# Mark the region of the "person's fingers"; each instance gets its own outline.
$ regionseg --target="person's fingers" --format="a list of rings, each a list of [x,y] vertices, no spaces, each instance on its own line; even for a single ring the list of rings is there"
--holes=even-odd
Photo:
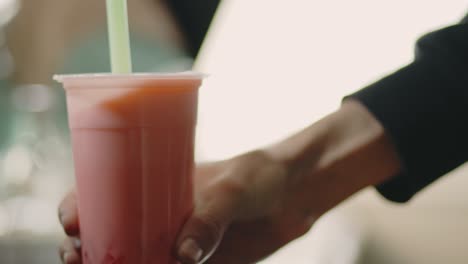
[[[62,261],[62,263],[67,264],[80,264],[82,263],[80,255],[81,245],[81,243],[79,239],[75,238],[66,238],[60,247],[59,250],[60,257]]]
[[[230,225],[224,236],[222,241],[219,246],[210,258],[203,264],[239,264],[254,263],[268,255],[277,248],[280,242],[279,232],[271,227],[274,225],[267,219],[260,219],[253,222],[243,223],[239,223],[237,222]],[[247,242],[249,246],[245,246]]]
[[[79,233],[79,226],[77,206],[76,199],[76,191],[70,191],[60,204],[58,213],[60,221],[63,227],[66,234],[70,236],[77,236]]]
[[[222,241],[214,253],[205,264],[237,264],[256,263],[260,260],[265,258],[283,246],[306,233],[312,225],[301,222],[299,222],[293,217],[280,218],[270,217],[259,218],[253,221],[243,222],[237,221],[230,225],[223,237]],[[287,216],[290,212],[285,212]]]
[[[241,205],[242,197],[240,187],[236,187],[227,182],[221,182],[214,185],[204,192],[203,196],[197,204],[193,213],[184,226],[179,236],[176,250],[176,254],[182,264],[192,264],[201,263],[209,257],[219,244],[226,229],[238,213]]]

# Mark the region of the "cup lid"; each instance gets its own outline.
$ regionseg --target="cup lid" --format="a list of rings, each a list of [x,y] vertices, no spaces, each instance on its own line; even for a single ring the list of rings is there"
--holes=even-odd
[[[56,81],[62,83],[70,81],[96,80],[100,81],[109,80],[117,81],[140,80],[162,80],[173,79],[182,80],[203,79],[207,77],[207,75],[198,72],[190,71],[185,72],[163,73],[139,73],[123,74],[101,73],[80,74],[76,74],[54,75],[53,78]]]

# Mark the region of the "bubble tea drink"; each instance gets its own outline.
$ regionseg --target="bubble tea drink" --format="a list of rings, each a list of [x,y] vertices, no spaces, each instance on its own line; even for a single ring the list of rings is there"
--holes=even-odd
[[[194,166],[194,137],[197,113],[198,90],[203,77],[195,73],[159,74],[132,74],[130,47],[126,0],[106,0],[107,4],[110,51],[112,74],[76,75],[56,76],[56,80],[63,83],[67,96],[68,113],[72,139],[78,199],[78,207],[82,246],[82,259],[85,264],[177,264],[172,254],[177,233],[193,208],[192,177]]]
[[[177,263],[171,254],[178,231],[192,210],[193,201],[192,186],[192,175],[194,167],[194,133],[196,124],[198,89],[201,83],[201,76],[193,73],[179,73],[181,74],[82,75],[57,77],[63,84],[66,89],[78,194],[79,217],[82,243],[82,256],[84,264],[173,264]]]

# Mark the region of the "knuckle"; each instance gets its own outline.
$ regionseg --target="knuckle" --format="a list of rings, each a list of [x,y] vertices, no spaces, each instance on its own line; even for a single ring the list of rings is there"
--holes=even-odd
[[[245,196],[247,192],[246,183],[235,178],[227,178],[216,187],[219,188],[219,191],[230,197],[238,198],[243,197]]]

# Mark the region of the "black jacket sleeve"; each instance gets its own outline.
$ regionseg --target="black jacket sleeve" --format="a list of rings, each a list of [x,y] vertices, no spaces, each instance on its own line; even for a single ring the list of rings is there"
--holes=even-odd
[[[364,104],[383,125],[395,145],[403,165],[401,173],[376,188],[384,197],[397,202],[406,202],[416,193],[443,175],[464,163],[468,158],[468,15],[461,23],[426,35],[417,42],[415,58],[413,62],[400,70],[360,91],[351,96]]]

